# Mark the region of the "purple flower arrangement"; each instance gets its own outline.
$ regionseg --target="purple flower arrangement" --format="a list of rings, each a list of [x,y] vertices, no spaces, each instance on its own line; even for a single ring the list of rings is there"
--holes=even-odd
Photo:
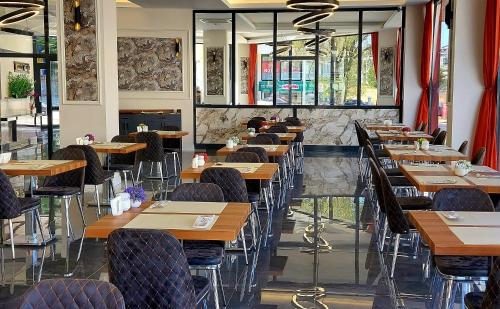
[[[132,200],[144,202],[146,199],[146,195],[144,189],[141,187],[136,187],[130,186],[132,187],[127,187],[124,192],[129,193],[131,201]]]
[[[91,133],[89,133],[85,135],[86,139],[87,137],[89,141],[94,142],[95,140],[95,135]]]

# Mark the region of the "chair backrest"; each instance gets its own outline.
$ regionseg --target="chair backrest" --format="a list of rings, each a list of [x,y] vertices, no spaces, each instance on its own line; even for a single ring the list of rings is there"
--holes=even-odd
[[[248,196],[246,184],[244,179],[239,171],[235,169],[229,168],[224,168],[213,167],[204,169],[200,177],[200,183],[211,183],[216,184],[222,189],[224,196],[225,202],[237,202],[248,203]]]
[[[241,151],[234,152],[227,155],[226,158],[225,162],[236,162],[255,163],[259,163],[260,161],[259,157],[256,153],[250,152],[246,152],[244,148],[242,148]]]
[[[259,134],[259,135],[256,136],[250,139],[249,139],[247,143],[253,145],[270,145],[274,144],[273,140],[271,137]]]
[[[475,165],[483,165],[484,163],[486,152],[486,147],[481,147],[474,156],[471,161],[472,164]]]
[[[444,145],[446,141],[447,131],[441,131],[434,139],[432,142],[432,144],[437,145]]]
[[[109,281],[115,285],[122,292],[128,308],[178,308],[187,309],[196,307],[196,300],[194,286],[187,261],[180,242],[167,232],[156,230],[130,229],[119,229],[112,232],[108,238],[108,267]]]
[[[164,152],[163,147],[162,140],[158,133],[154,132],[141,132],[136,135],[136,143],[147,143],[147,148],[137,151],[136,161],[139,162],[143,161],[146,162],[163,162],[164,156]]]
[[[85,155],[85,159],[87,162],[85,169],[85,185],[99,185],[103,183],[105,179],[105,173],[96,151],[90,146],[86,145],[71,145],[67,148],[75,148],[79,149],[83,151]]]
[[[378,158],[377,158],[372,144],[371,141],[367,140],[365,150],[369,158],[371,158],[374,162],[376,164],[377,168],[381,168],[382,166]]]
[[[39,282],[25,292],[21,299],[20,309],[30,309],[34,308],[43,309],[87,308],[125,309],[125,304],[124,299],[117,287],[110,283],[102,281],[87,279],[47,279]]]
[[[465,155],[467,154],[468,147],[468,143],[470,143],[466,140],[467,141],[464,141],[461,145],[458,150],[459,152]]]
[[[391,184],[383,168],[379,168],[380,177],[382,190],[383,190],[384,202],[388,223],[390,229],[393,233],[402,234],[406,234],[410,231],[409,225],[401,207],[392,189]]]
[[[247,122],[247,128],[254,128],[257,133],[262,126],[262,122],[266,120],[252,119]]]
[[[488,194],[476,188],[456,188],[450,189],[442,189],[435,194],[433,200],[433,210],[438,211],[467,211],[490,212],[494,212],[494,206],[492,201]]]
[[[163,146],[164,148],[173,149],[177,149],[181,148],[182,139],[164,139],[162,140]],[[162,130],[169,131],[180,131],[180,128],[177,126],[163,124],[162,126]]]
[[[358,145],[361,147],[365,146],[364,145],[363,138],[361,130],[361,127],[358,121],[356,119],[354,122],[355,130],[358,141]]]
[[[210,183],[185,183],[176,187],[171,196],[171,201],[190,201],[213,202],[224,202],[224,195],[221,189],[218,185]]]
[[[12,219],[17,217],[21,215],[21,206],[19,200],[16,195],[15,191],[11,184],[8,176],[3,172],[5,171],[0,170],[0,219]]]
[[[291,126],[301,126],[302,124],[301,120],[299,118],[295,117],[287,117],[286,119],[285,117],[285,122],[290,123]]]
[[[285,125],[279,124],[275,124],[277,125],[271,126],[265,131],[268,133],[287,133],[289,132],[287,127]]]
[[[82,193],[84,191],[85,181],[85,174],[86,168],[82,168],[75,170],[54,176],[46,177],[43,184],[44,187],[57,187],[61,186],[68,187],[76,187],[80,188]],[[55,160],[86,160],[85,153],[81,149],[73,148],[67,148],[59,149],[53,154],[52,159]]]
[[[436,128],[432,133],[431,135],[435,138],[438,136],[441,131],[441,130],[440,128]]]
[[[260,136],[267,137],[271,139],[272,143],[272,144],[276,145],[280,145],[281,143],[280,137],[276,134],[274,133],[261,133],[256,137]],[[262,142],[261,145],[263,145]]]
[[[111,164],[130,165],[134,165],[135,163],[135,157],[136,155],[134,152],[127,154],[111,154],[110,157]],[[117,136],[112,137],[111,142],[125,143],[135,143],[135,138],[134,136],[124,135],[117,135]]]
[[[483,299],[481,306],[482,309],[496,309],[500,308],[500,257],[496,257],[494,261],[492,271],[491,271],[487,282],[485,291]]]
[[[258,156],[259,160],[258,162],[263,163],[270,163],[269,158],[267,154],[267,152],[264,148],[260,147],[256,146],[258,147],[246,147],[238,149],[237,152],[250,152],[255,154]]]
[[[261,116],[255,116],[257,117],[252,117],[251,120],[257,120],[261,122],[266,121],[266,118]]]
[[[379,171],[379,170],[375,162],[372,158],[368,158],[371,171],[372,178],[372,182],[375,188],[375,190],[380,209],[382,213],[386,212],[385,208],[385,204],[383,196],[383,192],[381,182]]]

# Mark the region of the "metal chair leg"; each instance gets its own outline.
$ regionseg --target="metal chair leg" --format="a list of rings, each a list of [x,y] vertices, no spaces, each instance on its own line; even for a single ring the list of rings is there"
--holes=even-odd
[[[220,287],[221,297],[222,295],[223,305],[226,306],[227,306],[227,304],[224,291],[222,280],[220,269],[220,266],[219,266],[216,271],[217,273],[218,280],[217,280]]]
[[[390,277],[391,279],[394,278],[394,274],[396,263],[398,253],[399,249],[400,239],[400,234],[396,234],[395,240],[394,243],[394,248],[392,262]]]
[[[40,216],[39,211],[40,210],[36,209],[35,208],[34,213],[40,233],[42,240],[42,244],[45,244],[45,238],[43,232]]]
[[[100,199],[99,194],[99,190],[97,184],[95,187],[95,191],[94,195],[95,201],[97,205],[97,219],[99,219],[101,215]]]
[[[220,308],[219,304],[218,285],[217,278],[217,274],[216,269],[212,269],[211,272],[211,279],[213,292],[214,298],[215,307],[216,309]]]
[[[246,240],[243,226],[240,231],[240,234],[242,239],[244,252],[245,260],[245,264],[248,265],[248,253],[247,251]]]
[[[10,219],[8,220],[9,224],[9,230],[11,242],[12,258],[14,261],[15,259],[15,252],[14,235],[12,219]]]
[[[81,195],[77,195],[76,198],[78,205],[82,221],[84,227],[88,227],[87,226],[83,210],[83,207],[81,199]]]

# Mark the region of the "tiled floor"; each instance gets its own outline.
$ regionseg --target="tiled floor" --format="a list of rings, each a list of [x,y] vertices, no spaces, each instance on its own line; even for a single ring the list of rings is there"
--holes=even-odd
[[[264,233],[257,250],[252,252],[249,266],[245,265],[242,255],[227,254],[222,270],[224,286],[229,308],[375,308],[385,309],[400,306],[407,308],[425,308],[425,300],[429,290],[429,279],[425,279],[422,272],[422,261],[420,257],[401,257],[398,261],[395,280],[388,280],[383,256],[378,253],[373,230],[371,205],[366,197],[365,185],[359,175],[356,158],[341,155],[333,157],[323,154],[305,158],[303,175],[296,175],[294,188],[287,192],[283,205],[274,211],[270,236]],[[17,259],[13,263],[9,248],[3,248],[0,302],[6,308],[12,308],[15,300],[38,279],[57,278],[71,272],[74,278],[92,278],[105,280],[107,276],[104,240],[84,239],[80,261],[76,262],[80,241],[74,241],[70,247],[68,259],[62,240],[41,250],[17,248]],[[95,208],[89,208],[86,212],[87,220],[95,220]],[[56,229],[59,234],[60,211],[55,207]],[[79,219],[75,210],[71,217],[77,231]],[[19,223],[18,228],[21,232],[24,227]]]

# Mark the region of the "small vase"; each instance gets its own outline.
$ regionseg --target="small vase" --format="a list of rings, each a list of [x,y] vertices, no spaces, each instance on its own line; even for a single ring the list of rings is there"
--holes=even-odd
[[[234,147],[234,142],[231,140],[227,140],[226,145],[227,148],[229,149],[233,149]]]
[[[137,126],[136,130],[137,128],[137,132],[142,132],[142,126]]]
[[[141,206],[142,202],[139,200],[133,200],[131,204],[131,207],[134,208],[138,208]]]
[[[458,177],[463,177],[467,175],[469,173],[470,169],[461,167],[455,167],[454,171],[455,175],[460,176]]]
[[[199,155],[198,158],[198,166],[201,167],[205,165],[205,160],[204,156]]]
[[[430,146],[430,145],[429,141],[424,141],[423,143],[422,141],[421,148],[423,150],[429,150]]]
[[[416,141],[414,143],[414,147],[417,152],[420,148],[420,143]]]

